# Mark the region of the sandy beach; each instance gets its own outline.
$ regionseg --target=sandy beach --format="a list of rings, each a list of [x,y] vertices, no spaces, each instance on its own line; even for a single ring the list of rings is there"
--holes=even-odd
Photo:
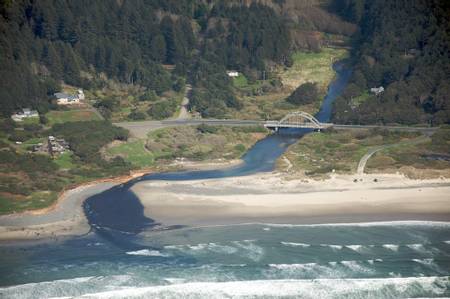
[[[397,174],[351,175],[335,175],[330,179],[319,181],[308,179],[286,179],[282,173],[267,173],[241,177],[187,181],[143,181],[137,183],[130,189],[137,195],[144,207],[144,214],[164,226],[177,225],[199,226],[256,222],[277,223],[316,223],[357,222],[403,220],[427,220],[450,221],[450,179],[412,180]],[[0,216],[0,242],[26,240],[57,239],[61,237],[87,234],[90,228],[82,208],[82,203],[89,197],[124,182],[124,178],[80,186],[64,193],[55,205],[50,208],[39,211]]]
[[[285,180],[282,174],[260,174],[252,176],[207,180],[168,182],[164,181],[139,182],[131,189],[140,199],[145,208],[145,215],[164,225],[180,224],[194,226],[244,223],[254,222],[287,223],[320,223],[407,220],[429,220],[450,221],[450,180],[441,179],[427,180],[412,180],[396,174],[372,175],[337,175],[325,181],[316,181],[308,179]]]

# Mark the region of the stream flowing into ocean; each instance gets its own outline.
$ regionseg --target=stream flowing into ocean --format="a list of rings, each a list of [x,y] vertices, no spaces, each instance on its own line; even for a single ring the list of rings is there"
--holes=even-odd
[[[144,215],[142,206],[138,199],[129,189],[137,182],[148,180],[185,180],[232,177],[272,171],[276,160],[292,144],[309,131],[305,130],[290,130],[277,134],[273,134],[258,142],[243,158],[243,164],[228,169],[149,174],[91,197],[85,201],[84,210],[92,230],[88,235],[57,242],[42,243],[31,245],[17,244],[0,247],[0,298],[263,298],[425,298],[450,297],[450,223],[409,221],[395,222],[320,224],[301,225],[261,223],[228,225],[209,227],[175,227],[169,229],[155,229],[155,222]],[[329,120],[333,101],[342,92],[350,75],[350,70],[337,63],[337,78],[330,86],[320,111],[316,116],[322,123]]]

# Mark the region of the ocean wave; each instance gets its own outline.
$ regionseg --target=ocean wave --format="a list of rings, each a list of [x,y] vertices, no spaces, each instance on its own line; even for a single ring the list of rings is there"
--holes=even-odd
[[[376,262],[383,262],[383,260],[381,259],[371,259],[367,260],[368,263],[372,265]]]
[[[330,226],[334,227],[347,226],[366,227],[383,226],[424,226],[443,227],[447,228],[450,227],[450,222],[438,221],[421,221],[411,220],[409,221],[390,221],[368,222],[342,223],[333,223],[311,224],[287,224],[265,223],[253,223],[237,224],[240,225],[262,225],[272,227],[287,227],[285,228],[294,227],[324,227]]]
[[[405,246],[415,251],[422,253],[426,253],[434,250],[427,250],[423,244],[406,244]]]
[[[353,298],[368,298],[431,297],[447,295],[450,286],[449,277],[422,277],[354,279],[325,279],[303,280],[262,280],[218,282],[194,282],[160,286],[134,287],[118,290],[85,294],[79,298],[207,298],[239,298],[258,297],[271,298],[290,297],[313,298],[334,298],[338,297]]]
[[[301,243],[291,242],[285,242],[284,241],[280,242],[280,243],[287,246],[296,247],[309,247],[312,245],[310,244]]]
[[[430,258],[426,258],[428,259],[413,259],[411,260],[415,262],[423,265],[430,266],[434,264],[434,259]]]
[[[353,272],[364,273],[374,273],[375,271],[375,270],[362,265],[361,264],[359,261],[340,261],[340,263],[348,268]]]
[[[343,247],[343,245],[327,244],[320,244],[320,246],[324,247],[328,247],[334,250],[341,250]]]
[[[261,260],[264,255],[265,252],[263,248],[255,244],[254,245],[255,240],[244,240],[242,241],[232,241],[233,245],[234,244],[243,251],[241,254],[246,257],[256,262]]]
[[[366,248],[365,245],[345,245],[345,247],[359,253],[365,251]]]
[[[128,255],[132,255],[145,256],[164,257],[169,257],[170,255],[170,254],[159,252],[161,251],[156,250],[142,249],[143,250],[131,251],[125,253]]]
[[[218,243],[211,242],[209,243],[190,244],[176,245],[172,245],[164,246],[165,249],[181,251],[182,252],[195,255],[208,253],[209,252],[213,252],[223,254],[232,254],[237,253],[238,249],[232,246],[218,244]]]
[[[401,245],[395,244],[383,244],[382,247],[390,250],[393,251],[397,252],[399,250],[399,246]]]

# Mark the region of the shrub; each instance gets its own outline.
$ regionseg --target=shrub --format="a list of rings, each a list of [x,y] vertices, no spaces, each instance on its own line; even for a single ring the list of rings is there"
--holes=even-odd
[[[318,97],[319,97],[316,83],[312,83],[308,82],[303,84],[296,89],[286,100],[290,103],[297,105],[309,104],[314,102],[317,101]]]

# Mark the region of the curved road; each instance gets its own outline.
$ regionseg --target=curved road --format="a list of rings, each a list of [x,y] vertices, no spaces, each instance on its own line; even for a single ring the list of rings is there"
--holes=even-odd
[[[376,153],[382,150],[393,147],[408,144],[418,144],[424,142],[428,140],[427,136],[421,136],[419,137],[414,139],[401,142],[398,143],[379,146],[372,148],[360,159],[357,170],[357,174],[360,175],[364,174],[364,170],[367,163],[370,158]]]

